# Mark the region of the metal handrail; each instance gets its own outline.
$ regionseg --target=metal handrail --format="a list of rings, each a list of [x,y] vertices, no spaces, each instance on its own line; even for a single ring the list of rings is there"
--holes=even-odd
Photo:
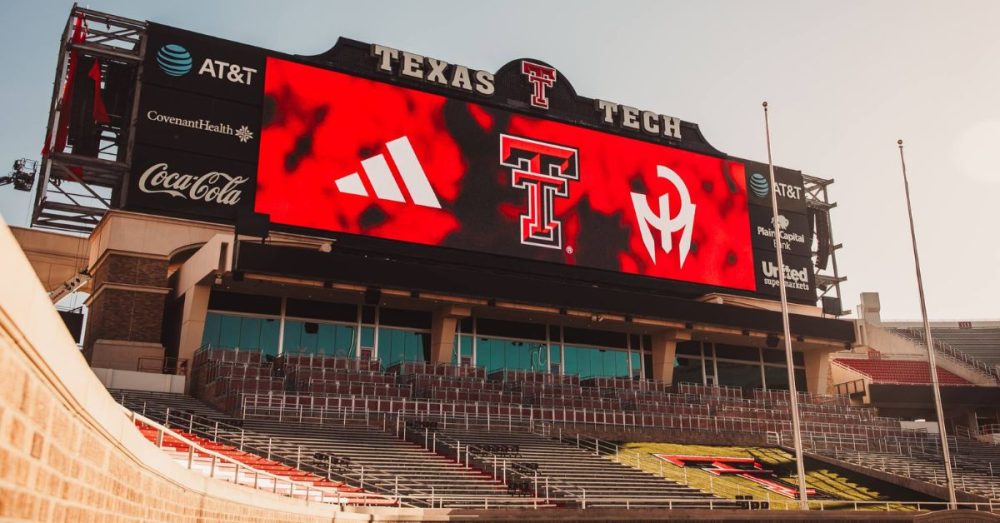
[[[507,457],[500,461],[497,455],[487,452],[479,445],[467,444],[463,446],[458,438],[438,431],[431,432],[425,428],[422,443],[426,449],[432,452],[454,457],[458,463],[462,465],[462,454],[465,453],[465,464],[467,468],[471,467],[489,473],[491,457],[494,479],[501,479],[504,484],[509,484],[509,478],[518,478],[534,485],[534,499],[544,499],[544,503],[549,503],[551,491],[561,494],[563,498],[570,499],[576,497],[576,493],[570,490],[571,486],[563,481],[556,478],[540,475],[536,471],[533,476],[529,476],[513,468],[508,466]],[[421,445],[419,430],[415,435],[411,432],[408,440]],[[540,486],[545,498],[539,497]],[[442,453],[438,450],[440,446]]]
[[[984,362],[945,342],[938,339],[933,339],[935,351],[951,357],[992,377],[995,381],[1000,382],[1000,371]],[[902,337],[909,340],[926,346],[925,334],[919,330],[911,328],[904,329],[891,329],[890,332],[897,334]]]
[[[170,437],[188,446],[187,469],[192,470],[194,463],[193,456],[195,452],[213,457],[210,477],[214,478],[218,462],[227,463],[234,466],[236,471],[233,478],[233,484],[243,485],[238,482],[241,474],[252,473],[254,477],[254,489],[263,490],[259,485],[259,479],[262,477],[271,479],[273,483],[272,493],[278,493],[278,485],[283,482],[289,485],[288,494],[281,494],[290,497],[294,497],[296,487],[305,490],[305,502],[309,503],[311,492],[317,492],[321,503],[325,503],[325,496],[329,495],[324,489],[318,488],[308,483],[296,481],[265,471],[260,470],[217,452],[208,449],[196,443],[163,425],[124,406],[123,407],[133,424],[137,422],[157,430],[156,446],[161,448],[166,437]],[[345,502],[343,496],[337,494],[337,503],[343,507]]]
[[[123,404],[152,414],[158,411],[168,423],[174,423],[187,429],[189,433],[196,434],[244,451],[271,458],[276,457],[287,465],[356,486],[368,493],[378,494],[396,500],[397,505],[406,507],[429,506],[440,506],[444,503],[458,503],[472,507],[480,506],[487,508],[510,503],[511,498],[506,496],[456,495],[443,495],[435,492],[434,487],[413,476],[402,476],[370,466],[360,466],[360,471],[336,467],[332,461],[315,464],[303,458],[300,445],[294,457],[281,452],[282,446],[271,444],[272,438],[243,428],[187,412],[181,413],[171,413],[170,408],[154,402],[130,403],[123,395],[118,398]],[[358,416],[350,419],[366,422],[368,426],[381,429],[398,423],[387,423],[391,415],[377,416],[366,413],[357,412]],[[531,504],[535,507],[548,502],[545,498],[518,498],[521,503]],[[268,443],[267,447],[255,446],[250,443],[266,439]],[[408,493],[399,493],[400,485],[408,485]],[[378,418],[383,420],[382,426],[378,426]]]
[[[500,420],[519,419],[578,425],[613,426],[624,429],[635,428],[658,428],[692,430],[726,431],[763,434],[790,428],[787,421],[752,418],[725,417],[599,409],[553,408],[500,403],[441,401],[423,399],[391,398],[333,394],[320,396],[282,392],[263,394],[242,394],[239,408],[241,417],[290,419],[299,418],[304,422],[323,417],[323,412],[334,412],[368,410],[372,412],[387,413],[401,412],[410,414],[423,413],[438,415],[466,415]],[[867,424],[860,419],[855,429],[864,432],[865,437],[874,438],[908,434],[914,430]],[[840,423],[806,422],[805,428],[817,432],[852,434],[842,432],[844,425]]]
[[[299,455],[297,459],[279,452],[280,447],[272,446],[270,437],[244,430],[243,428],[217,421],[190,413],[178,415],[175,411],[173,422],[180,426],[187,427],[187,432],[209,438],[214,442],[226,444],[267,458],[277,457],[287,465],[296,467],[302,470],[342,481],[346,484],[356,486],[367,492],[395,498],[398,505],[413,507],[417,505],[401,500],[420,500],[433,498],[430,489],[418,490],[419,495],[401,495],[395,487],[399,484],[398,475],[370,467],[357,473],[335,469],[332,462],[326,468],[302,461]],[[144,413],[156,412],[155,406],[161,407],[165,426],[172,422],[170,408],[153,403],[135,404],[122,398],[120,402],[127,408],[141,409]],[[267,448],[250,445],[252,441],[265,438],[269,441]],[[372,479],[389,478],[380,483]]]

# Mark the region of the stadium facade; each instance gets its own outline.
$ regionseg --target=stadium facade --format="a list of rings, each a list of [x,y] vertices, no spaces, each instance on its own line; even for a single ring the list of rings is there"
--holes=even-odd
[[[579,94],[560,71],[539,59],[516,59],[491,72],[382,45],[340,38],[328,52],[313,56],[289,55],[157,24],[74,7],[63,36],[43,159],[37,174],[29,161],[15,164],[19,189],[38,179],[31,229],[11,228],[53,301],[79,289],[88,292],[86,316],[63,311],[90,368],[130,412],[128,423],[191,471],[204,464],[213,478],[222,459],[233,483],[250,484],[240,471],[254,466],[253,488],[267,466],[310,484],[269,476],[274,494],[283,480],[288,496],[367,508],[481,510],[487,516],[492,502],[509,509],[624,507],[711,509],[762,508],[739,496],[664,476],[662,459],[682,469],[707,457],[627,451],[599,438],[789,446],[791,402],[802,403],[802,431],[810,457],[902,487],[897,493],[943,499],[948,495],[934,463],[911,472],[903,444],[933,455],[935,442],[870,408],[875,405],[901,417],[926,417],[927,403],[907,401],[913,382],[887,380],[884,360],[915,360],[920,345],[883,325],[870,295],[857,322],[843,320],[827,180],[776,166],[740,159],[713,148],[695,124],[658,112]],[[996,371],[956,358],[943,360],[964,392],[947,394],[953,427],[997,424],[996,411],[981,399],[996,392]],[[746,476],[786,499],[798,494],[790,478],[769,480],[757,459],[729,457],[711,465]],[[980,511],[996,496],[992,470],[971,462],[961,499]],[[794,370],[787,369],[779,302],[778,248],[783,255]],[[890,476],[882,452],[897,452],[908,476]],[[853,499],[845,493],[819,490],[822,501]],[[802,395],[793,401],[788,394],[790,373]],[[881,460],[883,471],[872,472],[869,452]],[[659,477],[646,477],[652,455]],[[490,432],[506,418],[506,435]]]

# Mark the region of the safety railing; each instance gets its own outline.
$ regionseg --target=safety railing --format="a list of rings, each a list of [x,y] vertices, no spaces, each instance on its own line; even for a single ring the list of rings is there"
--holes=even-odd
[[[399,491],[400,480],[398,475],[362,468],[359,479],[357,472],[338,475],[335,464],[327,463],[327,471],[306,463],[300,445],[297,449],[298,458],[293,460],[283,459],[287,464],[295,463],[305,471],[326,474],[329,479],[337,479],[349,485],[359,485],[367,493],[383,495],[395,500],[399,506],[421,506],[485,508],[509,506],[512,498],[508,496],[436,495],[432,487],[414,494],[405,494]],[[555,483],[549,479],[549,497],[538,496],[520,500],[538,507],[547,505],[546,501],[571,499],[582,508],[608,506],[623,507],[627,509],[641,507],[731,509],[734,503],[744,503],[744,500],[723,499],[707,500],[611,497],[588,496],[585,489],[574,490]],[[218,422],[189,413],[171,414],[169,408],[161,407],[159,413],[168,424],[172,424],[217,442],[233,446],[245,451],[272,458],[280,455],[281,446],[274,444],[269,437],[265,448],[260,442],[265,437],[236,426]],[[945,503],[934,503],[897,501],[810,501],[810,508],[821,510],[841,509],[866,510],[897,510],[901,507],[917,510],[934,510],[947,507]],[[370,412],[351,412],[346,419],[353,423],[366,423],[376,428],[380,422],[384,431],[391,431],[393,425],[399,430],[406,430],[401,414],[374,413]],[[552,437],[562,428],[551,424],[513,423],[500,423],[496,420],[490,424],[492,430],[527,430]],[[432,416],[422,413],[420,419],[441,419],[443,424],[449,423],[486,427],[486,419],[472,417],[463,419],[456,416]],[[596,449],[599,454],[612,452],[615,444],[597,440],[593,445],[585,438],[580,438],[578,445],[582,448]],[[798,502],[781,500],[771,497],[768,501],[772,508],[795,510]],[[470,461],[477,453],[464,445],[460,447],[443,439],[437,445],[454,445],[456,458],[461,451]],[[967,503],[962,506],[972,510],[998,511],[1000,505],[985,503]],[[734,493],[721,486],[710,489],[710,494],[726,498],[742,495],[739,491]],[[782,434],[770,432],[767,440],[775,445],[783,442]],[[870,467],[871,462],[862,462],[843,453],[839,459]],[[136,411],[145,410],[152,415],[157,408],[145,402]],[[393,476],[390,489],[381,488],[385,483],[377,477]],[[619,462],[630,466],[635,458],[626,453]],[[342,423],[345,419],[342,414],[328,418]],[[577,444],[563,437],[563,443]],[[432,450],[435,444],[432,438],[429,443]],[[499,463],[501,478],[504,466]],[[943,482],[943,472],[937,482]],[[562,491],[562,495],[555,495],[556,490]],[[512,474],[509,466],[506,473]],[[888,472],[893,473],[887,465]]]
[[[307,395],[294,393],[242,394],[238,415],[248,419],[262,419],[293,420],[304,423],[325,423],[346,412],[366,411],[376,413],[396,413],[447,416],[457,419],[468,417],[486,420],[487,427],[492,424],[511,425],[517,420],[530,423],[545,422],[599,428],[615,428],[624,430],[667,429],[761,434],[792,429],[789,421],[702,415],[692,415],[596,409],[579,409],[482,402],[440,401],[425,399],[392,398],[349,395]],[[854,434],[869,438],[875,438],[907,434],[905,429],[883,426],[877,423],[862,423],[858,424],[807,422],[802,425],[809,431],[833,434]]]
[[[142,372],[168,374],[185,375],[189,368],[189,360],[185,358],[181,359],[174,357],[140,357],[137,361],[136,371]]]
[[[210,457],[209,477],[216,478],[224,467],[231,467],[234,471],[231,481],[235,484],[251,487],[258,490],[268,490],[274,493],[289,497],[302,498],[308,503],[313,500],[322,503],[340,504],[342,508],[347,500],[336,492],[332,493],[307,483],[293,480],[265,471],[260,470],[202,446],[161,424],[126,407],[123,407],[132,422],[154,429],[156,433],[155,443],[159,449],[170,440],[175,440],[187,448],[186,469],[193,470],[197,462],[196,457]]]
[[[865,384],[865,380],[861,379],[835,384],[834,387],[838,394],[850,395],[853,394],[867,394]]]
[[[1000,383],[1000,372],[997,368],[977,359],[947,343],[935,338],[934,339],[934,347],[935,351],[950,357],[969,367],[973,368],[980,372],[988,375],[993,378],[996,382]],[[926,339],[925,334],[922,330],[913,328],[908,328],[904,329],[893,329],[890,331],[920,345],[926,346]]]
[[[287,465],[362,489],[366,493],[378,495],[394,500],[396,505],[404,507],[449,507],[484,508],[510,506],[513,498],[507,496],[442,494],[435,491],[435,487],[422,481],[417,477],[399,475],[370,466],[346,464],[335,456],[326,453],[321,459],[316,459],[314,453],[301,445],[283,445],[273,437],[246,430],[241,427],[170,408],[151,402],[128,400],[124,394],[115,398],[127,408],[159,418],[167,425],[172,425],[215,442],[228,445],[243,451],[283,462]],[[345,417],[330,417],[339,421],[362,424],[387,433],[402,425],[399,415],[381,415],[369,412],[351,412]],[[526,498],[517,498],[517,506],[545,506],[541,500]],[[353,505],[365,503],[352,501]]]
[[[528,494],[524,501],[532,504],[535,509],[542,505],[549,505],[554,498],[559,498],[562,504],[577,497],[569,486],[557,480],[539,474],[537,468],[528,473],[528,469],[523,462],[514,460],[514,456],[501,456],[497,453],[491,453],[481,445],[467,443],[463,445],[460,439],[438,431],[435,423],[422,422],[416,425],[410,420],[405,420],[401,425],[399,436],[403,439],[422,446],[428,451],[448,457],[467,468],[475,469],[490,475],[507,487],[512,494]]]
[[[151,402],[135,402],[121,396],[117,398],[124,407],[152,418],[158,418],[165,427],[174,426],[217,443],[228,445],[242,451],[282,462],[287,465],[325,477],[331,481],[339,481],[349,486],[356,487],[366,492],[394,499],[399,506],[425,506],[434,496],[430,490],[417,489],[409,495],[399,493],[399,476],[371,468],[356,470],[338,463],[331,458],[318,464],[307,451],[304,455],[300,445],[293,449],[287,449],[271,437],[245,430],[241,427],[202,417],[189,412],[180,412]]]

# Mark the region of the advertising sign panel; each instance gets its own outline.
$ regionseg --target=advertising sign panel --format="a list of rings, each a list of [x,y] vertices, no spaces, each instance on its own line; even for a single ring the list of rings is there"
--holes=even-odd
[[[267,215],[273,227],[327,236],[355,235],[377,242],[434,248],[433,257],[469,252],[511,260],[529,260],[706,286],[706,292],[722,289],[777,294],[769,283],[775,244],[771,230],[770,194],[779,195],[785,252],[809,273],[795,282],[795,299],[814,300],[810,256],[811,237],[801,173],[777,167],[774,188],[767,178],[767,165],[729,157],[710,146],[695,125],[664,114],[577,95],[563,75],[542,61],[516,60],[491,73],[386,47],[343,39],[327,53],[313,57],[295,57],[150,23],[143,67],[130,177],[123,199],[126,208],[229,223],[249,211]]]
[[[743,164],[735,162],[428,93],[271,57],[266,63],[265,94],[269,109],[262,130],[255,211],[270,215],[272,223],[542,260],[746,290],[754,289]]]
[[[782,244],[784,252],[806,257],[811,255],[812,237],[812,230],[807,215],[791,212],[787,210],[779,210],[779,217],[783,240]],[[753,205],[749,208],[751,233],[754,249],[775,250],[775,244],[773,226],[773,211],[771,207]]]

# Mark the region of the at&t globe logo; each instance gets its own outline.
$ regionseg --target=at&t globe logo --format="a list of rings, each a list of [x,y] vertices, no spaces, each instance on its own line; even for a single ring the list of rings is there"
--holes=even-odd
[[[749,186],[752,193],[758,197],[766,197],[769,193],[770,186],[768,180],[762,175],[758,173],[753,173],[750,177],[750,182]]]
[[[178,77],[183,76],[190,72],[192,68],[193,62],[191,54],[182,46],[175,44],[166,44],[157,52],[156,59],[158,64],[163,72],[169,76]]]

